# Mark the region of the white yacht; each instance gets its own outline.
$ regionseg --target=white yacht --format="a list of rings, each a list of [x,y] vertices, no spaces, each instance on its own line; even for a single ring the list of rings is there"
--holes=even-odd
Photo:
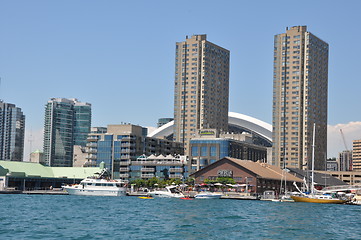
[[[103,178],[107,170],[105,169],[100,173],[98,178],[92,177],[84,179],[78,184],[63,186],[64,189],[71,195],[77,195],[98,196],[126,196],[126,187],[124,183],[120,181],[107,179],[108,178]]]
[[[164,189],[166,190],[158,190],[149,192],[149,195],[153,197],[173,198],[183,198],[185,197],[183,193],[179,190],[178,190],[176,186],[168,186]]]
[[[197,194],[194,197],[197,199],[218,199],[222,197],[220,196],[224,196],[223,195],[222,193],[208,192],[201,192]]]

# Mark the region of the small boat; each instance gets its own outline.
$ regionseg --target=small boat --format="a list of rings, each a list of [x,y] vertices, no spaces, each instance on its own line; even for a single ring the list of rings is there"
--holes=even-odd
[[[176,186],[168,186],[164,189],[166,190],[160,190],[148,192],[151,197],[155,197],[172,198],[183,198],[186,196],[179,190],[178,190]]]
[[[99,175],[99,177],[90,177],[82,180],[79,184],[69,185],[63,186],[63,189],[67,191],[71,195],[77,195],[98,196],[126,196],[126,184],[121,181],[113,180],[106,178],[102,178],[105,176],[109,176],[108,170],[104,169]]]
[[[196,199],[220,199],[223,195],[222,193],[206,192],[202,192],[197,194],[194,196]]]
[[[147,196],[142,196],[137,198],[144,199],[155,199],[153,197]]]

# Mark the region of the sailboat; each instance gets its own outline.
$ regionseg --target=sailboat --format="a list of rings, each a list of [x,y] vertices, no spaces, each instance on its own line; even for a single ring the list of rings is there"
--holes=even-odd
[[[345,203],[347,200],[340,199],[335,197],[331,195],[327,195],[315,193],[314,182],[314,158],[315,138],[315,124],[314,122],[313,129],[313,133],[312,154],[312,160],[311,181],[311,193],[309,194],[302,193],[302,196],[291,196],[292,199],[296,202],[302,202],[319,203],[340,204]]]

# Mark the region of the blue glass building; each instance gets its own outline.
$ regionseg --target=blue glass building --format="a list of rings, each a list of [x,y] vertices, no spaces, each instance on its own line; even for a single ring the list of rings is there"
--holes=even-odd
[[[73,164],[73,146],[78,145],[85,146],[87,142],[87,136],[90,131],[91,123],[91,104],[79,102],[77,99],[53,98],[46,104],[45,113],[44,136],[44,158],[42,163],[49,166],[58,167],[71,167]]]
[[[193,172],[201,169],[216,161],[225,157],[230,157],[244,160],[261,161],[266,161],[267,157],[267,148],[264,146],[260,146],[252,143],[252,137],[247,135],[239,134],[227,134],[227,137],[220,135],[214,130],[203,130],[199,132],[206,133],[205,137],[198,133],[198,137],[190,140],[190,160],[189,165],[192,171]],[[230,138],[234,137],[235,139]]]

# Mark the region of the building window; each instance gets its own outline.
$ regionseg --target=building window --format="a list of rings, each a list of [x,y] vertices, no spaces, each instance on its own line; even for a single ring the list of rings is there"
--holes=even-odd
[[[201,155],[199,156],[208,156],[208,151],[206,150],[208,150],[206,146],[202,146],[201,149]]]
[[[198,147],[197,146],[193,146],[191,150],[192,154],[192,156],[198,156],[199,155],[198,151]]]
[[[216,146],[211,146],[210,149],[210,156],[216,156],[217,154],[217,150]]]

